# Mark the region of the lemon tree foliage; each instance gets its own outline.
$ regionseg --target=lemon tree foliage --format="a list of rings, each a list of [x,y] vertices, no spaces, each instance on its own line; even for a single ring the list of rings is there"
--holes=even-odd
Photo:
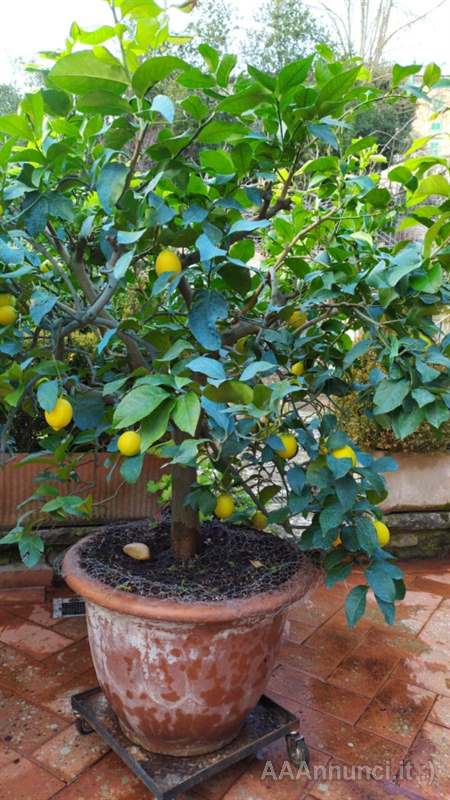
[[[11,448],[16,414],[28,414],[40,428],[41,451],[28,457],[44,464],[31,504],[21,508],[18,523],[2,542],[17,542],[26,563],[35,563],[43,549],[38,532],[44,516],[89,515],[93,506],[88,490],[66,496],[57,483],[76,478],[79,453],[107,449],[110,470],[119,469],[125,482],[138,480],[146,452],[158,453],[172,468],[173,549],[180,559],[195,553],[198,519],[214,515],[260,528],[277,524],[305,550],[322,552],[328,587],[348,577],[354,565],[362,565],[364,578],[347,599],[347,617],[353,625],[364,611],[368,586],[389,623],[404,592],[401,573],[384,547],[388,538],[378,504],[386,497],[383,475],[396,463],[362,451],[339,428],[333,411],[336,399],[356,390],[370,418],[402,439],[426,421],[436,428],[450,418],[449,346],[432,317],[449,298],[450,184],[445,160],[421,153],[419,143],[382,179],[372,137],[351,140],[352,115],[359,109],[386,100],[359,61],[337,62],[326,47],[271,74],[252,67],[238,75],[233,57],[221,56],[207,43],[200,50],[204,67],[193,67],[160,47],[172,38],[155,2],[116,0],[112,24],[89,33],[74,24],[64,51],[55,55],[41,89],[25,96],[17,113],[1,117],[0,325],[2,449]],[[428,86],[405,83],[413,68],[395,66],[389,96],[427,97]],[[399,222],[422,226],[424,241],[385,243]],[[354,385],[351,367],[370,350],[377,362],[365,383]],[[179,103],[161,91],[168,77],[190,91]]]

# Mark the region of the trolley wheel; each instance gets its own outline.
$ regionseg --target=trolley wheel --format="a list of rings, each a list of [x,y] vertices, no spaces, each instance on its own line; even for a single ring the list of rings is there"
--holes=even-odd
[[[310,765],[310,753],[307,745],[304,739],[304,736],[298,733],[286,734],[286,742],[289,760],[292,763],[299,768]]]
[[[77,716],[75,721],[76,727],[80,735],[85,736],[92,734],[94,730],[89,724],[86,720],[81,717]]]

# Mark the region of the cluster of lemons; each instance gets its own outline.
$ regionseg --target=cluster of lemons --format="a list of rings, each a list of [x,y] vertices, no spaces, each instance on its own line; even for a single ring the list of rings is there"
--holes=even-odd
[[[14,295],[10,294],[0,294],[0,325],[4,326],[8,326],[12,324],[16,321],[17,317],[16,304],[16,299]]]

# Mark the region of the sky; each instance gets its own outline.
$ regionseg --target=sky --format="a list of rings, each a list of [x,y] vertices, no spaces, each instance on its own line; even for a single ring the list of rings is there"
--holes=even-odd
[[[2,4],[0,34],[0,83],[11,82],[17,77],[17,70],[14,66],[14,60],[20,59],[26,62],[32,58],[38,50],[47,50],[61,47],[74,19],[83,27],[88,29],[109,21],[110,12],[104,0],[15,0]],[[394,60],[403,63],[427,63],[433,60],[450,73],[450,51],[449,42],[450,20],[450,0],[445,0],[444,5],[433,13],[425,20],[403,33],[393,41],[388,55]],[[399,0],[398,5],[403,5],[410,13],[419,15],[426,8],[433,8],[436,4],[435,0]],[[250,18],[257,15],[258,0],[233,0]],[[327,4],[338,10],[343,0],[327,0]],[[306,0],[312,7],[321,5],[319,0]],[[187,22],[187,15],[177,15]],[[180,22],[174,21],[178,28]],[[399,22],[406,18],[402,15]]]

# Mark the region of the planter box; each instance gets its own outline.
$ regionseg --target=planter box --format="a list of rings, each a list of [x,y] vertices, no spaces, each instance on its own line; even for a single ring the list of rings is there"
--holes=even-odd
[[[140,479],[133,485],[125,483],[121,477],[117,467],[108,482],[107,478],[110,468],[105,468],[105,460],[112,457],[105,453],[85,453],[80,455],[80,465],[77,472],[82,482],[71,482],[66,485],[56,484],[63,494],[75,494],[81,496],[92,494],[94,505],[93,515],[88,519],[76,517],[58,522],[59,526],[67,525],[72,527],[118,520],[135,520],[158,517],[160,512],[155,496],[148,493],[146,487],[148,480],[159,480],[162,469],[162,461],[154,456],[146,456]],[[1,460],[0,473],[0,529],[8,530],[15,525],[19,513],[18,506],[31,495],[36,488],[35,478],[46,468],[46,464],[32,463],[18,466],[27,454],[22,453],[14,456],[3,456]],[[99,506],[95,504],[110,498]]]
[[[434,453],[388,453],[398,463],[398,471],[384,474],[389,495],[380,507],[387,513],[407,511],[429,511],[450,510],[450,452],[436,452]],[[382,452],[375,455],[383,455]]]

